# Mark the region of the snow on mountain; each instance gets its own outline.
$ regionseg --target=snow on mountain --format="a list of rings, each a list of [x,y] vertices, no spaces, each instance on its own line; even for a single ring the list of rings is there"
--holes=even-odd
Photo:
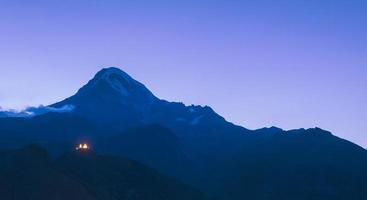
[[[131,99],[138,102],[147,102],[157,99],[143,84],[137,81],[123,71],[117,68],[113,67],[108,67],[110,68],[105,68],[98,72],[93,79],[89,81],[87,85],[86,85],[77,92],[80,93],[89,93],[92,91],[100,90],[99,91],[102,95],[103,92],[107,92],[108,88],[112,89],[114,91],[119,95],[127,99]],[[104,91],[100,91],[103,89]]]

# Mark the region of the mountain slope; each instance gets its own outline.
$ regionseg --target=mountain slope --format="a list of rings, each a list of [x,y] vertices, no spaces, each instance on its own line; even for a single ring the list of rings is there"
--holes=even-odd
[[[112,199],[139,199],[143,200],[147,199],[152,200],[172,200],[170,199],[183,200],[189,199],[198,200],[205,200],[206,198],[199,192],[194,189],[179,182],[174,179],[163,176],[154,170],[146,167],[145,166],[133,161],[111,156],[100,156],[81,152],[79,153],[66,154],[57,161],[62,170],[67,174],[83,183],[89,191],[97,197],[97,199],[105,200]]]
[[[177,178],[198,188],[215,198],[228,200],[247,199],[343,199],[362,200],[367,199],[366,188],[367,170],[366,150],[318,128],[287,131],[274,127],[261,129],[252,131],[228,122],[208,106],[186,106],[181,103],[170,102],[157,98],[144,86],[117,68],[106,68],[101,71],[74,95],[58,103],[48,106],[48,110],[64,110],[61,108],[74,108],[67,112],[57,113],[53,112],[29,118],[0,118],[0,147],[13,147],[35,141],[40,144],[44,144],[48,149],[59,152],[71,149],[79,140],[85,140],[91,143],[95,150],[107,154],[122,155],[145,164],[158,170],[163,174]]]
[[[157,98],[142,84],[132,78],[118,68],[105,68],[98,72],[92,80],[91,80],[74,95],[58,103],[51,105],[51,107],[59,108],[72,105],[75,109],[71,112],[76,115],[81,116],[101,126],[107,127],[117,133],[134,127],[152,124],[159,124],[172,130],[182,142],[183,147],[187,152],[193,158],[198,162],[209,162],[221,159],[235,153],[240,149],[242,140],[244,140],[244,135],[251,131],[228,122],[209,107],[195,106],[186,106],[181,103],[170,102],[163,100]],[[108,134],[107,131],[103,134]]]
[[[188,131],[210,126],[220,127],[235,127],[234,125],[226,121],[209,107],[193,106],[186,106],[181,103],[170,102],[158,99],[142,84],[132,78],[124,72],[117,68],[104,68],[96,74],[93,78],[74,95],[60,102],[50,105],[50,107],[59,108],[72,105],[75,109],[71,112],[89,119],[95,123],[105,125],[116,128],[116,130],[125,130],[128,128],[149,124],[160,124],[173,129],[185,129],[186,135]],[[236,128],[246,130],[240,126]]]
[[[102,152],[115,155],[120,155],[131,158],[145,164],[149,165],[162,172],[171,176],[179,175],[183,178],[188,175],[188,171],[193,168],[193,164],[190,158],[186,154],[181,141],[172,131],[160,125],[154,124],[156,125],[150,125],[133,128],[113,136],[104,137],[98,138],[95,148]]]
[[[96,125],[84,118],[70,113],[48,113],[46,114],[37,116],[30,118],[4,118],[0,119],[0,149],[19,148],[29,144],[40,144],[48,149],[53,154],[58,154],[71,149],[80,141],[92,141],[92,136],[107,130]]]
[[[114,126],[118,129],[122,127],[132,127],[140,124],[144,121],[146,113],[149,113],[150,106],[158,101],[159,101],[144,85],[133,79],[124,72],[116,68],[106,68],[97,73],[93,79],[91,80],[74,95],[63,101],[50,106],[58,108],[67,105],[71,105],[75,106],[74,113],[85,117],[99,124],[106,124],[110,126]]]
[[[249,199],[259,200],[266,199],[278,200],[285,199],[295,199],[304,200],[311,199],[316,200],[331,199],[335,200],[350,199],[367,199],[367,155],[366,150],[358,146],[334,136],[329,132],[317,128],[306,130],[302,129],[285,132],[285,131],[276,133],[264,140],[259,140],[245,146],[241,153],[229,163],[227,171],[236,173],[227,176],[225,183],[226,189],[225,197],[231,199],[236,199],[245,197]]]
[[[109,156],[103,156],[97,155],[91,152],[74,152],[65,154],[55,161],[50,158],[45,150],[37,146],[30,146],[23,149],[7,152],[2,152],[0,158],[0,199],[27,200],[40,200],[47,199],[55,200],[59,199],[106,200],[116,200],[120,199],[139,200],[151,199],[149,200],[193,199],[202,200],[206,198],[197,191],[173,179],[165,177],[153,170],[136,162],[121,158]]]
[[[75,200],[79,199],[84,200],[96,200],[80,182],[76,181],[62,173],[52,164],[52,160],[43,149],[35,146],[31,146],[23,149],[7,152],[0,152],[0,199],[13,200],[50,200],[48,199],[57,200],[61,200],[66,199]]]

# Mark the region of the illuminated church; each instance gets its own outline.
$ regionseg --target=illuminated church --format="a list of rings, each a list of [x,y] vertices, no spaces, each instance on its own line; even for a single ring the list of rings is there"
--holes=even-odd
[[[76,147],[76,150],[79,151],[85,151],[90,149],[90,146],[86,143],[80,143],[82,144],[78,144],[80,145]]]

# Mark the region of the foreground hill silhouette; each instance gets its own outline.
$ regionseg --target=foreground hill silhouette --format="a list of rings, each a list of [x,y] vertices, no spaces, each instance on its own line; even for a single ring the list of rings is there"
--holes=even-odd
[[[186,106],[181,103],[169,102],[158,98],[143,85],[118,68],[107,68],[100,71],[74,95],[49,107],[50,112],[43,112],[31,117],[12,117],[0,118],[0,148],[16,148],[31,143],[38,143],[47,148],[54,156],[73,148],[74,144],[80,141],[89,141],[97,152],[118,156],[124,156],[153,168],[163,174],[180,180],[199,189],[215,199],[232,200],[249,198],[257,200],[309,199],[317,200],[330,199],[336,200],[349,199],[363,200],[367,198],[367,151],[356,145],[319,128],[285,131],[275,127],[256,130],[249,130],[228,122],[208,106]],[[64,108],[73,108],[64,112]]]
[[[0,159],[0,199],[25,200],[29,199],[46,200],[52,199],[89,200],[115,200],[120,199],[143,200],[150,199],[154,200],[187,199],[205,199],[205,197],[196,190],[173,179],[163,176],[154,170],[131,160],[109,156],[102,156],[89,152],[75,152],[67,153],[55,160],[50,158],[45,150],[37,146],[29,146],[25,148],[13,151],[2,152]]]

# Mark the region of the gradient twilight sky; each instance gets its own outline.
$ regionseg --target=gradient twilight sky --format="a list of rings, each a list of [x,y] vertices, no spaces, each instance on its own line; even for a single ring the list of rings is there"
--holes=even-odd
[[[102,67],[117,66],[144,84],[160,98],[192,104],[209,105],[228,120],[251,129],[274,125],[286,129],[319,126],[367,148],[367,0],[260,0],[244,1],[217,0],[203,1],[196,0],[170,1],[46,0],[0,0],[0,107],[8,109],[42,104],[46,105],[72,95]]]

